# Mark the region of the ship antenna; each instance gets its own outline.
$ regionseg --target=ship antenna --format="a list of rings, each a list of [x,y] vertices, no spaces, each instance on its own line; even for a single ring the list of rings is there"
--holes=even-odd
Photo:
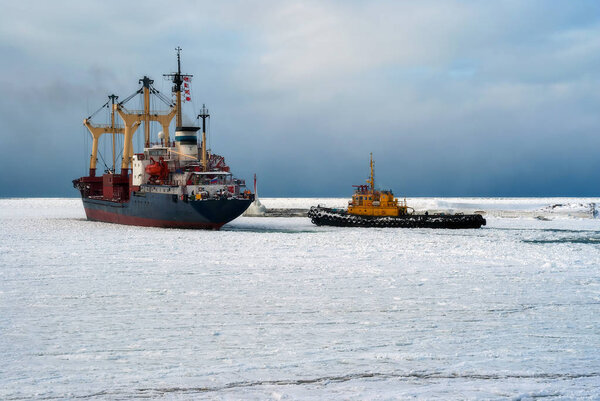
[[[177,128],[182,126],[181,87],[184,80],[189,80],[193,75],[181,73],[181,59],[180,55],[182,48],[178,47],[174,49],[177,51],[177,72],[169,74],[162,74],[166,78],[171,78],[173,83],[172,91],[176,97],[176,118],[177,116],[176,124]]]
[[[181,75],[180,55],[180,53],[182,49],[178,46],[175,50],[177,51],[177,56],[178,70],[178,74]]]

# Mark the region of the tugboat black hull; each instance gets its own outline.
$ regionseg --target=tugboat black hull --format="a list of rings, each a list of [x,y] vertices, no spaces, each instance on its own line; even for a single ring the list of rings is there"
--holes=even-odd
[[[479,228],[486,224],[486,220],[479,214],[429,215],[401,215],[396,217],[386,216],[361,216],[348,214],[346,211],[316,206],[312,206],[307,214],[312,223],[321,226],[352,227],[387,227],[410,228],[434,228],[457,229],[470,229]]]

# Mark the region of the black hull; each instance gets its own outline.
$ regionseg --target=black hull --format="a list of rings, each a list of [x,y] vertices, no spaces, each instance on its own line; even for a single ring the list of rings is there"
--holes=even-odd
[[[198,200],[183,200],[175,195],[137,192],[133,194],[129,200],[124,202],[110,201],[98,198],[83,197],[84,207],[88,220],[139,226],[174,228],[217,229],[238,217],[251,205],[252,199],[220,199]]]
[[[477,214],[463,215],[464,214],[446,215],[404,215],[395,217],[362,216],[350,215],[346,211],[316,206],[309,209],[308,215],[312,223],[321,226],[352,227],[387,227],[410,228],[434,228],[457,229],[470,229],[479,228],[483,225],[486,225],[486,221],[481,215]]]

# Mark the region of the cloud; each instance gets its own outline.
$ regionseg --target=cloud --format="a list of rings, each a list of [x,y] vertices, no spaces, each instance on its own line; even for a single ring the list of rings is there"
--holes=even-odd
[[[596,194],[592,172],[599,167],[594,150],[598,148],[600,89],[600,5],[592,1],[553,3],[551,8],[546,1],[479,1],[359,2],[350,1],[240,2],[180,2],[171,8],[158,1],[138,3],[60,1],[52,4],[29,2],[9,3],[0,17],[0,89],[5,96],[0,113],[9,133],[25,127],[36,141],[53,131],[52,141],[74,154],[84,147],[79,122],[114,92],[123,98],[135,90],[142,74],[153,77],[158,88],[168,94],[170,85],[160,75],[175,68],[173,47],[182,45],[184,70],[194,73],[195,107],[207,102],[213,116],[210,145],[229,159],[235,172],[248,178],[255,170],[262,178],[261,195],[342,195],[365,175],[368,152],[375,152],[380,179],[390,187],[404,188],[408,195],[517,195]],[[62,166],[55,175],[47,178],[68,183],[75,173],[66,160],[36,144],[34,159]],[[15,148],[32,149],[26,138],[2,136],[2,144],[11,143],[0,156],[17,163]],[[19,171],[25,181],[33,172]],[[566,170],[579,177],[564,176]],[[65,184],[60,193],[70,193]]]

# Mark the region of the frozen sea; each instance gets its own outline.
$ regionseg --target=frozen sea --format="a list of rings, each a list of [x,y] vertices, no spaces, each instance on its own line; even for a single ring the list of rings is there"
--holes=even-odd
[[[487,217],[488,225],[479,230],[454,230],[315,227],[305,218],[241,217],[217,232],[133,227],[86,221],[79,199],[0,199],[0,400],[56,399],[297,400],[509,399],[514,400],[600,400],[600,219],[572,217],[568,214],[542,220],[529,217]],[[424,205],[466,204],[482,210],[547,208],[556,203],[576,211],[591,200],[469,200],[421,199]],[[263,200],[264,205],[303,207],[313,200]]]

